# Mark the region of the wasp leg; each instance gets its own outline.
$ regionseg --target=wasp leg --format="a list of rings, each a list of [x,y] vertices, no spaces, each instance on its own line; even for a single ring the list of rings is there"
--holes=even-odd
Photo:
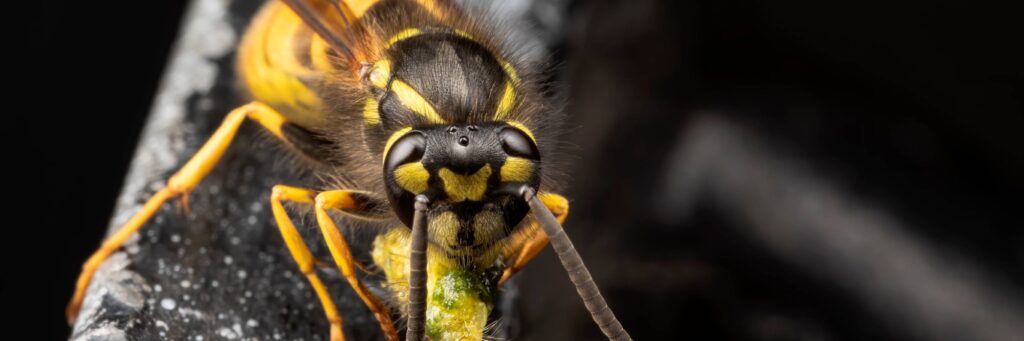
[[[233,139],[239,127],[246,118],[254,120],[279,138],[285,140],[281,128],[286,122],[283,116],[267,105],[257,102],[253,102],[232,110],[226,117],[220,126],[209,139],[185,165],[170,178],[166,186],[151,197],[139,212],[134,215],[93,253],[83,266],[83,269],[77,281],[74,294],[66,309],[66,314],[69,324],[75,321],[87,288],[95,272],[105,259],[122,245],[124,241],[143,226],[167,200],[180,196],[185,200],[190,191],[211,171]]]
[[[342,190],[332,190],[319,193],[315,199],[315,210],[318,223],[322,233],[334,260],[340,270],[349,283],[377,318],[387,339],[393,341],[398,341],[399,338],[388,311],[378,298],[368,290],[355,274],[355,267],[359,265],[354,259],[347,243],[340,231],[327,211],[329,209],[337,209],[347,213],[362,216],[359,211],[365,210],[368,196],[356,191]]]
[[[513,275],[519,271],[547,246],[549,239],[542,229],[538,228],[535,221],[530,228],[532,232],[524,238],[518,239],[505,255],[505,259],[510,260],[499,282],[499,286],[503,284]],[[569,207],[568,199],[560,195],[552,193],[540,193],[539,197],[544,205],[551,211],[559,224],[563,224],[568,215]]]
[[[345,340],[342,331],[342,319],[325,286],[314,271],[315,260],[307,246],[284,209],[282,202],[286,201],[298,203],[313,204],[316,192],[312,190],[291,187],[283,185],[276,185],[273,189],[271,199],[273,214],[286,245],[302,273],[306,276],[317,295],[322,305],[330,325],[330,340],[335,341]]]

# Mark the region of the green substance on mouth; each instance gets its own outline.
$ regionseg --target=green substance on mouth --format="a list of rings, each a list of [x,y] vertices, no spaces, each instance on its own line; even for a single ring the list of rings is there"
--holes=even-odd
[[[473,271],[463,267],[436,251],[428,248],[427,285],[426,333],[433,341],[452,340],[482,340],[488,316],[493,308],[494,296],[497,291],[497,284],[501,274],[500,268],[496,266],[479,271]],[[396,228],[376,238],[372,255],[375,263],[384,271],[387,278],[385,285],[395,296],[401,306],[403,312],[407,311],[408,299],[409,247],[408,230]]]

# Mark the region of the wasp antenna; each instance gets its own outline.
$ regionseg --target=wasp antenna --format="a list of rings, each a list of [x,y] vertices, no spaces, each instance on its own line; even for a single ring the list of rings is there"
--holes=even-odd
[[[314,7],[315,0],[281,0],[297,15],[301,18],[303,22],[319,36],[336,52],[347,59],[351,65],[358,65],[358,61],[355,53],[349,46],[356,43],[355,41],[348,41],[338,34],[343,33],[351,29],[349,18],[346,17],[347,12],[339,7],[344,5],[337,2],[333,2],[333,6],[339,8],[339,12],[341,19],[337,26],[341,26],[341,30],[327,26],[330,24],[325,21],[330,19],[321,15]]]
[[[592,317],[604,334],[610,340],[623,341],[632,339],[619,322],[598,289],[589,271],[562,227],[551,213],[538,198],[534,189],[528,186],[523,186],[520,191],[520,195],[528,202],[531,210],[540,226],[549,237],[550,243]]]
[[[411,238],[410,254],[409,293],[408,318],[406,340],[411,341],[423,340],[425,333],[426,287],[427,276],[426,271],[426,250],[427,246],[426,215],[426,210],[430,201],[427,196],[420,194],[416,198]]]

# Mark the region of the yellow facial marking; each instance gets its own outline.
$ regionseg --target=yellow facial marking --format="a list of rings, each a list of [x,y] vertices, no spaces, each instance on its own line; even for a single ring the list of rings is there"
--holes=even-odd
[[[528,182],[533,174],[534,167],[533,162],[527,159],[518,157],[508,157],[500,169],[501,181],[504,182]]]
[[[514,88],[513,83],[510,81],[506,83],[505,88],[499,103],[498,104],[495,116],[495,120],[501,120],[508,116],[512,109],[514,104],[516,92]]]
[[[369,98],[366,102],[364,108],[363,115],[364,121],[368,124],[372,125],[376,125],[380,123],[379,102],[374,98]]]
[[[396,131],[390,136],[385,145],[382,158],[382,162],[386,160],[389,151],[392,146],[399,138],[403,136],[407,133],[412,130],[412,127],[406,127]]]
[[[415,194],[420,194],[427,190],[430,176],[429,172],[425,169],[422,163],[418,162],[412,162],[397,167],[394,173],[396,183],[405,190]]]
[[[520,79],[515,69],[511,64],[506,61],[501,61],[501,65],[504,70],[509,78],[511,79],[514,84],[518,84],[520,83]]]
[[[416,113],[426,118],[430,123],[437,124],[442,124],[446,121],[439,116],[432,105],[417,91],[403,81],[395,78],[391,83],[391,91],[398,97],[399,101],[403,106]]]
[[[394,35],[390,38],[384,48],[389,48],[393,45],[398,42],[421,34],[421,30],[414,28],[408,28],[401,31]]]
[[[368,76],[370,83],[375,87],[379,89],[385,89],[390,78],[391,72],[391,64],[389,60],[385,59],[382,59],[374,63]]]
[[[533,134],[531,130],[521,123],[516,121],[505,121],[505,123],[518,129],[524,132],[531,140],[533,142],[536,144],[535,136]]]
[[[455,173],[446,168],[442,168],[438,173],[439,177],[444,181],[444,188],[451,202],[460,202],[466,200],[477,201],[481,201],[487,189],[487,183],[492,171],[490,165],[485,165],[475,173],[467,176]]]

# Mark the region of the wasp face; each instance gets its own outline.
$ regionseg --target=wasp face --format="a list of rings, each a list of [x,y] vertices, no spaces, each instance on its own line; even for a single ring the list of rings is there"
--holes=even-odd
[[[490,122],[478,124],[439,125],[410,130],[394,140],[385,159],[384,172],[389,200],[397,215],[407,226],[411,226],[414,198],[421,193],[431,198],[432,206],[428,214],[428,234],[433,242],[452,254],[456,254],[489,247],[495,242],[509,235],[527,213],[528,205],[520,198],[502,193],[500,189],[507,185],[527,183],[535,187],[539,185],[540,158],[537,147],[523,130],[503,122]]]

